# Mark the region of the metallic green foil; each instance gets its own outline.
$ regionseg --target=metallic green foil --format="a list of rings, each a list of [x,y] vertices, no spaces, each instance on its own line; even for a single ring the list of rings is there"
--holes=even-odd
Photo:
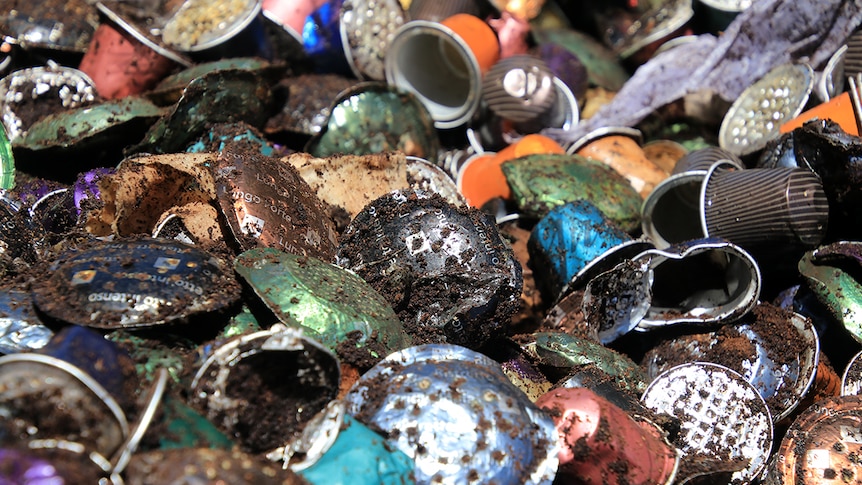
[[[192,448],[232,449],[234,445],[232,441],[215,427],[211,422],[181,401],[166,395],[162,403],[163,421],[166,431],[159,436],[159,449]]]
[[[361,155],[391,151],[399,151],[428,160],[436,160],[439,150],[439,138],[434,126],[434,122],[424,105],[413,94],[398,91],[383,84],[367,83],[356,87],[339,96],[335,102],[325,129],[308,143],[306,151],[317,157],[323,158],[341,153]]]
[[[14,188],[15,170],[15,166],[11,143],[6,132],[5,126],[0,122],[0,189],[7,190]]]
[[[525,156],[504,162],[502,168],[515,200],[523,215],[540,219],[555,207],[579,200],[586,200],[593,204],[607,217],[629,233],[640,227],[640,210],[643,200],[622,175],[602,163],[576,155],[551,154]]]
[[[373,350],[373,341],[382,346],[379,350],[387,354],[411,346],[411,341],[388,302],[362,279],[346,269],[312,258],[286,253],[270,248],[257,248],[242,253],[235,261],[234,266],[236,271],[284,324],[303,328],[307,336],[315,339],[334,350],[342,343],[349,340],[355,340],[358,347],[367,345],[372,353],[381,353]],[[351,337],[356,331],[360,332],[359,338]],[[381,358],[386,355],[374,355]]]
[[[596,342],[562,333],[534,333],[535,341],[534,347],[536,355],[544,365],[562,368],[571,368],[593,366],[609,376],[623,388],[640,396],[646,389],[649,378],[639,365],[627,357]]]
[[[181,352],[174,348],[179,347],[194,348],[195,344],[189,341],[179,341],[171,342],[147,339],[123,330],[117,330],[107,334],[106,338],[123,346],[135,362],[135,371],[144,384],[153,382],[157,371],[162,368],[166,369],[171,380],[175,383],[180,383],[185,364]]]
[[[846,329],[856,341],[862,343],[862,284],[854,276],[862,263],[862,242],[845,242],[828,245],[806,253],[798,263],[798,270],[817,298]]]
[[[129,142],[133,142],[152,123],[164,114],[165,110],[140,97],[129,96],[121,99],[108,101],[98,104],[80,107],[45,117],[32,125],[23,137],[16,138],[13,144],[16,148],[23,148],[34,151],[52,148],[79,148],[106,143],[111,143],[124,136],[130,137]]]

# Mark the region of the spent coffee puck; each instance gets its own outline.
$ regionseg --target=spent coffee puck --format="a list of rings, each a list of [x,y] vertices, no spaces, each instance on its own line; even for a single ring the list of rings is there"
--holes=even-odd
[[[756,389],[736,372],[718,364],[698,362],[677,366],[656,377],[648,387],[641,399],[644,405],[656,412],[673,416],[679,420],[681,429],[676,443],[683,453],[683,463],[680,468],[678,477],[683,481],[692,474],[706,474],[701,470],[689,470],[686,466],[686,456],[693,457],[702,464],[712,464],[718,471],[729,466],[739,469],[732,473],[730,483],[735,485],[749,483],[759,476],[766,466],[773,442],[772,418],[765,402]]]
[[[386,298],[403,322],[406,330],[417,343],[451,343],[476,348],[503,330],[502,322],[508,321],[519,305],[522,284],[522,270],[511,249],[502,239],[494,223],[484,214],[473,208],[453,206],[438,195],[416,190],[397,190],[377,199],[365,207],[349,225],[338,248],[336,263],[355,272]]]
[[[240,291],[237,281],[225,262],[203,251],[176,241],[142,238],[130,240],[99,241],[84,249],[63,254],[51,264],[50,271],[35,284],[32,293],[36,308],[53,319],[79,325],[109,329],[132,327],[146,327],[172,322],[179,323],[193,316],[225,309],[238,300]]]

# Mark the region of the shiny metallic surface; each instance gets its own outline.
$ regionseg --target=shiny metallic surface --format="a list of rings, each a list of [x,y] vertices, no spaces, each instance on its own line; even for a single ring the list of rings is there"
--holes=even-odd
[[[708,363],[691,363],[672,368],[655,378],[642,396],[642,402],[649,408],[657,412],[669,414],[680,420],[681,429],[678,441],[684,454],[706,461],[726,462],[740,460],[743,468],[731,475],[731,483],[738,485],[753,482],[766,467],[773,440],[773,428],[771,415],[763,399],[754,387],[735,372],[722,366]],[[680,475],[681,480],[688,477]]]
[[[190,386],[194,405],[202,409],[206,417],[225,433],[234,437],[247,451],[269,453],[291,440],[294,432],[298,432],[330,401],[336,397],[340,378],[339,361],[333,353],[314,340],[304,336],[301,330],[277,324],[269,329],[237,337],[214,349],[195,374]],[[270,428],[265,438],[255,441],[250,439],[256,427],[248,421],[248,415],[262,406],[270,406],[257,396],[237,394],[231,380],[231,374],[240,371],[241,365],[262,379],[261,385],[268,388],[259,391],[275,394],[281,401],[280,405],[294,410],[297,416],[285,416],[287,423],[278,425],[282,435]],[[278,373],[279,379],[263,377],[272,373]],[[283,391],[284,385],[294,390],[289,393]],[[268,409],[263,412],[276,412],[278,409]]]
[[[37,101],[55,105],[57,110],[79,107],[89,104],[96,100],[97,92],[92,80],[79,70],[50,63],[48,66],[28,68],[15,71],[0,79],[0,100],[3,101],[0,112],[9,140],[14,141],[28,131],[30,123],[25,123],[16,111],[16,106]]]
[[[575,201],[554,208],[536,224],[532,231],[527,244],[534,275],[540,290],[544,291],[547,301],[556,301],[567,284],[592,261],[615,246],[631,240],[630,236],[606,218],[596,206],[586,201]]]
[[[862,283],[857,279],[855,270],[862,262],[862,243],[851,241],[839,241],[805,253],[798,263],[798,269],[808,287],[813,291],[818,301],[822,303],[828,311],[849,333],[858,342],[862,342]]]
[[[816,402],[796,419],[788,429],[777,451],[777,458],[771,463],[764,481],[765,485],[795,484],[800,485],[824,485],[830,483],[854,483],[862,479],[862,465],[857,458],[862,451],[860,431],[862,427],[862,396],[843,396],[823,399]]]
[[[810,66],[803,64],[784,64],[773,69],[745,90],[729,109],[722,122],[719,133],[719,143],[721,147],[741,157],[760,150],[771,140],[778,137],[781,124],[797,116],[805,106],[814,85],[813,72]]]
[[[661,346],[661,352],[654,348],[644,356],[644,366],[652,379],[679,363],[705,361],[720,364],[736,371],[755,387],[765,400],[776,423],[789,416],[806,396],[814,381],[819,361],[820,341],[811,320],[794,312],[785,322],[768,324],[773,326],[758,325],[750,318],[745,318],[740,322],[712,332],[682,335],[671,339]],[[733,345],[746,345],[741,342],[747,342],[753,353],[745,357],[734,351]],[[771,333],[776,333],[783,336],[777,339]]]
[[[637,325],[643,330],[679,323],[713,323],[733,321],[750,311],[758,301],[762,285],[760,268],[754,258],[742,248],[725,240],[713,238],[696,240],[674,246],[664,250],[656,249],[646,250],[633,260],[647,263],[652,296],[647,312]]]
[[[14,419],[5,419],[3,427],[8,436],[16,436],[20,439],[57,439],[77,443],[104,456],[109,456],[117,450],[129,434],[129,426],[122,408],[106,389],[98,381],[81,369],[60,358],[34,353],[20,353],[0,357],[0,412]],[[53,435],[59,430],[46,421],[47,415],[66,421],[59,431],[62,435]],[[59,403],[67,403],[62,408]]]
[[[186,321],[193,315],[226,308],[239,298],[239,286],[225,262],[198,249],[171,241],[142,238],[138,240],[96,243],[90,249],[66,253],[54,261],[51,273],[33,285],[33,300],[36,308],[53,318],[75,324],[107,329],[131,327],[146,327],[172,322]]]
[[[466,205],[466,201],[462,195],[458,190],[454,181],[443,169],[427,160],[419,157],[407,156],[407,177],[409,185],[417,190],[422,190],[428,192],[436,193],[445,199],[451,204],[458,206],[462,206]]]
[[[385,55],[397,31],[408,19],[398,0],[345,0],[341,6],[340,15],[341,38],[348,62],[356,78],[385,81],[384,62]]]
[[[503,162],[501,168],[511,188],[514,199],[523,214],[538,218],[544,217],[552,208],[576,200],[587,200],[594,204],[611,220],[624,230],[630,231],[640,223],[640,207],[642,199],[622,175],[600,162],[574,155],[554,154],[530,155]]]
[[[381,83],[370,83],[358,85],[342,93],[333,101],[327,123],[308,143],[305,151],[317,157],[326,157],[341,153],[361,155],[391,151],[401,151],[407,155],[430,159],[436,159],[439,149],[439,139],[434,127],[434,121],[426,108],[418,98],[409,92],[400,91]]]
[[[414,460],[417,483],[428,483],[436,480],[469,483],[493,481],[500,484],[551,484],[556,472],[558,447],[555,428],[550,418],[531,403],[524,393],[512,385],[500,370],[498,363],[479,353],[455,345],[423,345],[392,354],[361,377],[345,398],[349,413],[365,424],[381,429],[388,435],[387,440]]]
[[[650,44],[670,35],[682,28],[695,15],[691,0],[664,0],[657,3],[646,11],[623,31],[611,36],[611,37],[619,40],[613,44],[613,48],[624,59],[632,56]]]
[[[859,352],[851,358],[842,376],[841,383],[841,395],[843,396],[862,395],[862,352]]]
[[[367,348],[367,352],[378,359],[410,345],[411,341],[394,312],[385,299],[363,280],[353,273],[335,265],[312,258],[299,256],[268,248],[260,248],[247,251],[238,256],[234,263],[235,270],[285,325],[302,327],[309,338],[314,338],[335,351],[339,344],[353,338],[358,349]]]
[[[19,290],[8,290],[0,293],[0,354],[11,354],[39,349],[44,347],[55,333],[40,321],[33,309],[29,293]]]
[[[13,146],[35,151],[56,148],[82,148],[86,146],[93,146],[126,142],[133,143],[139,140],[149,126],[165,113],[164,109],[160,108],[143,98],[130,96],[119,99],[66,110],[41,119],[29,127],[27,132],[13,141]]]

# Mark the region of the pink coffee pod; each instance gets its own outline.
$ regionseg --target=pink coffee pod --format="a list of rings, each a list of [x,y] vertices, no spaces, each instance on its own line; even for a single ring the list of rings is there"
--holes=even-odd
[[[608,485],[671,484],[675,478],[678,465],[678,454],[676,449],[667,442],[659,428],[647,420],[638,421],[609,401],[586,388],[562,388],[547,392],[536,401],[536,405],[549,413],[556,424],[560,448],[557,477],[562,483],[603,484]]]
[[[117,99],[147,91],[169,74],[176,64],[169,58],[162,55],[127,32],[117,28],[112,23],[101,23],[96,30],[88,48],[80,63],[79,70],[90,76],[99,94],[106,99]]]

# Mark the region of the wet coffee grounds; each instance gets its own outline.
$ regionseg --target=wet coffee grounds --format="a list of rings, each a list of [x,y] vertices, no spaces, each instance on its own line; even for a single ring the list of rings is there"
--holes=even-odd
[[[294,375],[300,367],[293,352],[265,352],[244,359],[234,365],[229,376],[225,392],[236,400],[236,408],[231,410],[235,420],[231,433],[248,453],[262,453],[287,444],[302,427],[332,399],[335,389],[321,386],[311,372]]]

